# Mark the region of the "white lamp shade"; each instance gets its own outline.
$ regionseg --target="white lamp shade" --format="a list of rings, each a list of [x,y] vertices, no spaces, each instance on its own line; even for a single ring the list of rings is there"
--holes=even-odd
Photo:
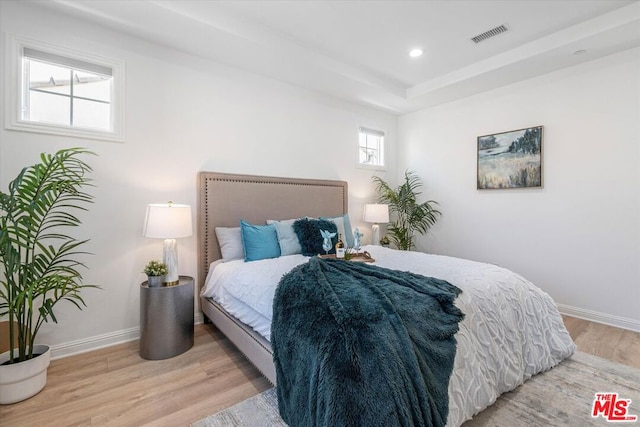
[[[187,237],[192,235],[191,205],[186,205],[167,203],[169,204],[148,204],[147,209],[143,233],[144,237],[171,239]]]
[[[388,205],[384,204],[366,204],[364,211],[363,219],[365,222],[376,223],[389,223],[389,214]]]

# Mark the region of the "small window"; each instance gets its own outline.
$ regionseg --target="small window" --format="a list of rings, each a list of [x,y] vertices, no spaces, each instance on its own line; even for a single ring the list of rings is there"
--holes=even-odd
[[[9,89],[13,92],[14,104],[10,110],[12,114],[6,125],[9,129],[113,140],[123,140],[122,129],[122,73],[120,64],[90,55],[80,53],[14,37],[13,59],[15,76],[14,83]]]
[[[361,166],[381,168],[385,167],[384,133],[384,132],[361,127],[359,131],[358,162]]]

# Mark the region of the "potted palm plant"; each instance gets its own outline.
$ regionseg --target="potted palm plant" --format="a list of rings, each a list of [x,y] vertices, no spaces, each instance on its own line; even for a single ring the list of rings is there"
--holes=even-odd
[[[0,356],[0,404],[13,403],[31,397],[40,391],[46,383],[46,370],[49,364],[50,348],[45,345],[36,345],[37,334],[43,323],[50,321],[57,322],[54,312],[54,306],[65,299],[81,309],[86,305],[80,294],[81,289],[98,286],[82,284],[79,268],[85,266],[77,257],[87,253],[79,250],[88,240],[79,240],[64,231],[82,224],[75,213],[87,210],[85,206],[92,202],[93,197],[84,190],[92,184],[88,176],[92,168],[79,157],[90,152],[79,148],[62,149],[54,154],[41,154],[39,163],[23,169],[10,184],[7,193],[0,192],[0,317],[7,316],[10,325],[16,325],[16,332],[10,327],[9,338],[10,350]]]
[[[417,198],[421,194],[419,190],[422,184],[418,176],[413,172],[405,170],[404,181],[399,187],[393,188],[381,178],[376,176],[372,178],[376,186],[379,203],[388,204],[391,218],[392,219],[387,229],[391,236],[391,242],[400,250],[411,250],[414,246],[414,237],[415,233],[425,234],[442,214],[433,206],[438,204],[431,199],[422,203],[417,203]]]

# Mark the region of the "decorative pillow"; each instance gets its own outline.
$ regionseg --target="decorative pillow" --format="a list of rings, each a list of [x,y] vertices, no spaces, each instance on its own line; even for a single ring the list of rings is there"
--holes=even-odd
[[[328,220],[334,222],[337,227],[338,233],[342,235],[343,241],[347,247],[352,248],[355,246],[355,243],[348,212],[343,215],[334,217],[320,217],[320,219]]]
[[[216,227],[215,231],[222,256],[222,261],[225,262],[244,258],[244,250],[242,241],[241,228],[237,227],[227,228],[229,227]]]
[[[288,220],[267,220],[267,224],[272,224],[276,227],[276,231],[282,256],[296,254],[300,254],[302,251],[298,238],[293,228],[293,224],[298,219],[292,219]]]
[[[240,219],[240,225],[244,250],[244,258],[245,262],[271,258],[275,258],[279,257],[281,253],[279,245],[275,226],[273,224],[265,225],[252,225]]]
[[[298,238],[302,250],[302,254],[306,256],[314,256],[318,254],[326,254],[322,247],[323,241],[320,231],[328,231],[332,233],[337,233],[337,229],[336,224],[332,221],[317,219],[307,219],[305,218],[294,221],[293,228]],[[332,247],[328,254],[335,254],[335,245],[337,242],[337,234],[332,239]]]

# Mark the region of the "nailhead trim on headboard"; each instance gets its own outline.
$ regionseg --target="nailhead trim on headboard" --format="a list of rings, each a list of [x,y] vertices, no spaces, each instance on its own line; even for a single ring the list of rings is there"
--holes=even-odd
[[[348,184],[344,181],[274,177],[204,172],[198,172],[198,282],[200,289],[204,284],[210,263],[221,257],[214,230],[218,226],[238,226],[240,218],[262,222],[267,219],[285,219],[303,216],[333,216],[348,212]],[[238,186],[246,186],[246,193],[238,190]],[[296,199],[292,200],[286,197],[295,195]],[[298,187],[303,187],[305,191],[298,191]],[[246,205],[241,203],[248,198]]]

